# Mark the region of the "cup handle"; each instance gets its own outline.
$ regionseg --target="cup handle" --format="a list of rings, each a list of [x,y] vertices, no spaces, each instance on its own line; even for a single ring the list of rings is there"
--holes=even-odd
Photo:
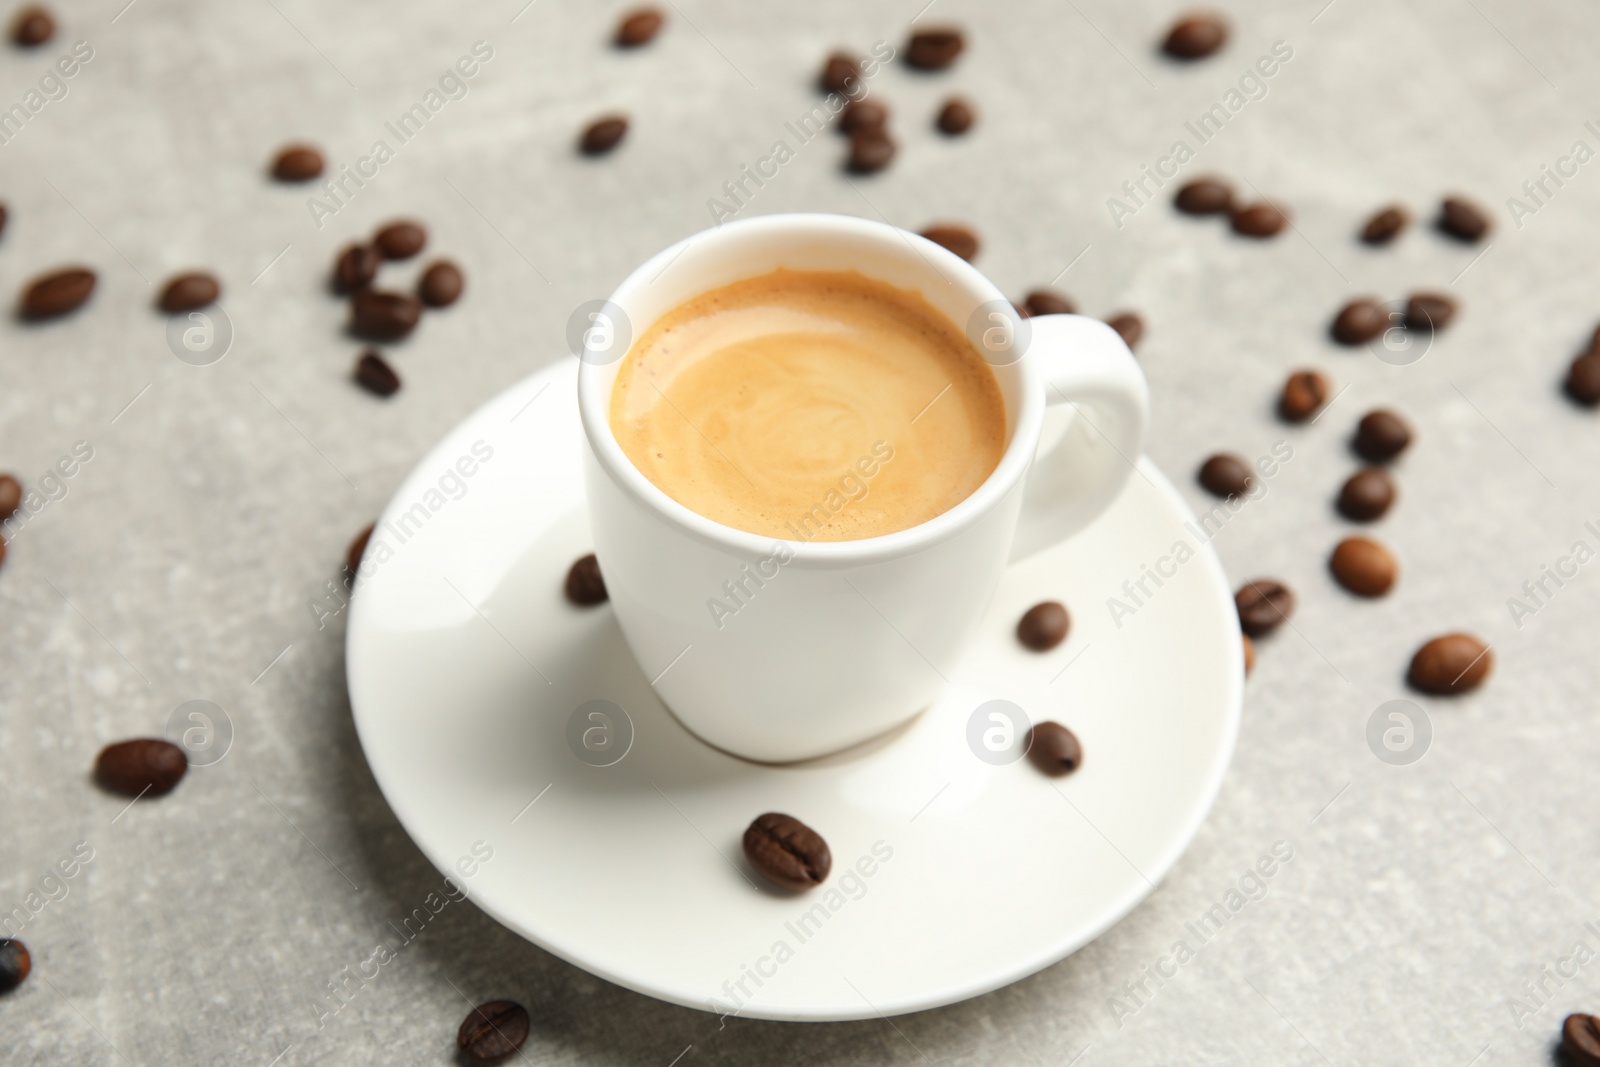
[[[1027,320],[1031,334],[1026,357],[1035,361],[1043,380],[1047,408],[1063,406],[1073,409],[1064,436],[1036,455],[1026,479],[1021,513],[1012,545],[1011,562],[1017,562],[1057,543],[1087,526],[1113,502],[1134,470],[1142,452],[1149,415],[1148,385],[1129,348],[1111,326],[1081,315],[1045,315]]]

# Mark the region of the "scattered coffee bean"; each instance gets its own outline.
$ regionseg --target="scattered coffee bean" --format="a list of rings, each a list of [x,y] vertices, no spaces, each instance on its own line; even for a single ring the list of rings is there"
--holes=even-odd
[[[1570,366],[1564,385],[1565,390],[1569,397],[1580,404],[1590,407],[1600,406],[1600,352],[1590,351],[1576,358]]]
[[[1068,728],[1054,721],[1045,721],[1031,726],[1026,742],[1028,758],[1038,769],[1050,776],[1064,776],[1078,769],[1082,762],[1082,750],[1080,742]]]
[[[1346,481],[1341,489],[1337,502],[1338,510],[1349,519],[1359,522],[1370,522],[1382,517],[1391,507],[1397,494],[1395,483],[1383,468],[1369,466],[1360,470]]]
[[[765,813],[754,820],[743,834],[743,850],[753,868],[772,883],[788,889],[803,890],[815,887],[826,879],[831,869],[831,853],[825,840],[813,830],[793,817],[778,813]]]
[[[1055,648],[1066,638],[1070,627],[1070,619],[1067,609],[1060,602],[1048,601],[1037,604],[1023,614],[1016,627],[1017,637],[1024,646],[1035,651],[1045,651]]]
[[[1180,188],[1174,198],[1175,207],[1181,212],[1192,215],[1208,215],[1232,212],[1233,191],[1230,185],[1219,179],[1208,177],[1196,179],[1187,183]]]
[[[333,286],[336,292],[347,295],[367,288],[375,278],[382,261],[382,254],[372,245],[355,244],[344,249],[336,260],[333,277]]]
[[[348,547],[345,565],[347,571],[353,575],[357,572],[371,537],[375,529],[375,523],[370,523],[354,538]]]
[[[1288,223],[1287,214],[1277,206],[1266,201],[1259,201],[1234,209],[1231,215],[1231,225],[1233,230],[1240,235],[1258,239],[1270,238],[1281,232]]]
[[[1164,41],[1163,50],[1170,56],[1187,61],[1208,57],[1224,46],[1228,36],[1227,23],[1218,15],[1207,12],[1195,12],[1182,17],[1173,25]]]
[[[1482,683],[1491,671],[1494,660],[1487,645],[1474,636],[1463,633],[1451,633],[1430,640],[1416,652],[1409,667],[1408,682],[1416,689],[1429,693],[1448,695],[1469,691]]]
[[[374,236],[373,244],[384,258],[392,260],[403,260],[411,258],[420,252],[426,244],[426,231],[421,225],[409,220],[398,220],[381,227]]]
[[[1025,305],[1030,315],[1072,314],[1077,311],[1075,302],[1065,294],[1053,289],[1042,288],[1031,291],[1025,299]]]
[[[166,284],[159,298],[159,308],[170,314],[194,310],[213,303],[220,297],[220,284],[213,274],[205,272],[190,272],[176,275]]]
[[[1462,198],[1450,197],[1443,200],[1437,223],[1438,230],[1465,243],[1474,243],[1481,239],[1490,228],[1490,221],[1484,212],[1475,205]]]
[[[1241,635],[1245,673],[1247,677],[1252,674],[1255,664],[1255,645],[1252,639],[1247,635]]]
[[[10,938],[0,938],[0,993],[8,992],[14,989],[27,978],[31,970],[31,957],[24,943]]]
[[[457,1037],[459,1051],[472,1063],[496,1063],[518,1053],[530,1032],[530,1016],[526,1009],[514,1002],[499,999],[479,1005],[470,1012],[459,1027]]]
[[[860,60],[845,52],[834,52],[827,59],[819,78],[820,86],[827,92],[848,94],[860,77]]]
[[[893,159],[896,152],[896,144],[883,127],[863,129],[852,136],[846,165],[850,171],[860,174],[874,173],[887,167]]]
[[[12,27],[12,38],[14,43],[23,47],[35,47],[46,42],[55,34],[55,22],[49,12],[40,6],[31,5],[19,10]]]
[[[953,224],[942,224],[932,226],[922,231],[921,236],[945,248],[961,258],[970,262],[979,253],[980,245],[978,236],[969,228]]]
[[[1400,205],[1393,205],[1380,210],[1367,221],[1361,232],[1361,240],[1370,245],[1386,245],[1395,239],[1409,223],[1409,213]]]
[[[1330,569],[1340,585],[1349,591],[1363,597],[1381,597],[1391,589],[1397,577],[1398,563],[1390,550],[1378,542],[1364,537],[1355,536],[1344,539],[1336,547],[1330,558]]]
[[[853,134],[865,130],[885,127],[889,117],[888,108],[879,101],[868,99],[861,99],[848,104],[840,114],[837,129],[846,134]]]
[[[1131,351],[1136,348],[1144,333],[1144,326],[1142,318],[1138,314],[1131,312],[1122,312],[1112,316],[1105,321],[1119,335]]]
[[[83,305],[93,292],[97,279],[95,273],[87,268],[72,267],[58,270],[36,278],[24,289],[20,303],[20,312],[23,318],[37,321],[66,315]]]
[[[303,144],[293,144],[282,149],[274,160],[271,171],[273,177],[282,182],[304,182],[314,179],[322,174],[325,166],[323,154],[314,147]]]
[[[351,300],[351,328],[357,335],[371,340],[390,341],[404,338],[416,327],[421,315],[421,303],[417,298],[409,294],[367,289],[356,293]]]
[[[23,490],[19,481],[12,474],[0,474],[0,523],[9,518],[20,508],[23,496]]]
[[[362,352],[358,358],[353,377],[356,382],[370,392],[379,397],[388,397],[399,391],[402,383],[398,374],[392,367],[376,350],[369,349]]]
[[[1370,342],[1382,334],[1388,322],[1388,313],[1377,300],[1362,298],[1347,303],[1336,316],[1330,327],[1330,333],[1334,340],[1346,346],[1359,346]]]
[[[95,778],[104,788],[129,796],[159,796],[170,792],[184,776],[188,765],[183,749],[165,740],[143,738],[124,741],[107,746],[98,755],[95,766]]]
[[[419,282],[418,293],[423,303],[430,307],[439,308],[449,306],[458,300],[464,289],[464,277],[458,266],[451,261],[441,260],[433,263],[425,270]]]
[[[943,70],[952,64],[964,49],[964,37],[960,30],[951,27],[915,32],[909,40],[906,51],[906,61],[913,68],[929,71]]]
[[[1286,421],[1294,423],[1304,422],[1316,415],[1329,400],[1332,388],[1327,378],[1313,369],[1293,372],[1286,381],[1280,396],[1278,408],[1280,416]]]
[[[593,156],[603,155],[615,149],[622,140],[628,129],[628,121],[626,117],[615,115],[601,118],[593,122],[585,128],[580,138],[579,147],[583,154]]]
[[[1211,456],[1202,464],[1198,474],[1199,483],[1210,492],[1219,497],[1244,496],[1255,482],[1249,463],[1237,455],[1223,453]]]
[[[570,568],[565,581],[565,593],[569,601],[579,606],[588,606],[602,603],[608,599],[608,593],[595,555],[591,553],[575,561]]]
[[[664,16],[659,9],[652,7],[644,7],[633,11],[625,15],[618,26],[614,42],[621,48],[636,48],[649,43],[657,36],[664,22]]]
[[[1268,635],[1292,615],[1295,605],[1295,598],[1291,590],[1282,583],[1271,579],[1257,579],[1244,584],[1236,593],[1235,602],[1243,633],[1253,638]]]
[[[1405,312],[1404,322],[1407,329],[1423,331],[1437,331],[1448,327],[1458,307],[1453,299],[1442,294],[1430,293],[1418,293],[1412,295],[1408,300]]]
[[[1561,1050],[1569,1067],[1600,1067],[1600,1020],[1591,1014],[1575,1013],[1567,1016],[1563,1023],[1562,1032]]]
[[[938,114],[936,121],[937,128],[946,135],[956,136],[966,133],[976,122],[976,113],[972,104],[964,97],[953,97],[945,102]]]
[[[1356,453],[1374,463],[1386,462],[1398,456],[1411,443],[1412,433],[1409,425],[1394,412],[1384,409],[1377,409],[1365,415],[1360,421],[1352,444]]]

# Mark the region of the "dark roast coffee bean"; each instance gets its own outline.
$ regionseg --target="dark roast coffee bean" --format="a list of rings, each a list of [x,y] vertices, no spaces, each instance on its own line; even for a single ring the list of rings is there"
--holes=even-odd
[[[628,129],[628,120],[625,116],[615,115],[601,118],[593,122],[585,128],[580,138],[579,147],[583,154],[593,156],[603,155],[615,149],[622,140]]]
[[[289,182],[303,182],[311,180],[321,175],[324,169],[324,159],[320,150],[308,145],[297,144],[288,146],[281,150],[274,160],[271,171],[273,177],[280,181]]]
[[[1363,537],[1348,537],[1339,543],[1330,557],[1329,568],[1341,586],[1351,592],[1364,597],[1378,597],[1388,593],[1397,578],[1398,564],[1390,550],[1376,541]]]
[[[358,359],[353,376],[355,381],[364,388],[375,395],[382,397],[388,397],[399,391],[402,383],[398,374],[377,351],[369,349],[361,353]]]
[[[835,52],[828,57],[819,78],[820,85],[826,92],[848,94],[860,78],[860,61],[852,55],[842,52]]]
[[[906,51],[906,61],[913,68],[930,71],[941,70],[951,65],[964,49],[964,38],[960,30],[952,28],[940,28],[914,33],[909,40]]]
[[[1207,459],[1199,469],[1198,478],[1200,485],[1218,497],[1244,496],[1255,482],[1249,465],[1244,459],[1232,454],[1216,454]]]
[[[17,511],[21,504],[23,496],[23,490],[20,481],[10,474],[0,474],[0,521],[10,518]]]
[[[1429,693],[1448,695],[1464,692],[1475,688],[1483,682],[1493,667],[1493,658],[1486,644],[1474,636],[1463,633],[1451,633],[1429,640],[1415,654],[1408,670],[1408,682],[1416,689]]]
[[[1233,204],[1233,189],[1221,179],[1207,177],[1196,179],[1187,183],[1180,188],[1174,198],[1175,207],[1181,212],[1192,215],[1209,215],[1230,212]]]
[[[421,225],[409,220],[398,220],[381,227],[374,236],[373,244],[384,258],[392,260],[402,260],[411,258],[420,252],[426,244],[426,231]]]
[[[34,279],[24,290],[20,302],[20,311],[23,318],[31,320],[44,320],[68,314],[83,305],[93,292],[97,279],[93,271],[78,266],[58,270]]]
[[[1378,301],[1368,298],[1361,298],[1348,303],[1337,314],[1330,327],[1330,334],[1338,343],[1349,346],[1358,346],[1370,342],[1382,334],[1388,322],[1388,314]]]
[[[1131,312],[1123,312],[1112,316],[1105,321],[1122,339],[1131,351],[1136,348],[1144,333],[1144,325],[1142,319],[1138,314]]]
[[[352,541],[348,547],[345,564],[346,568],[351,574],[355,574],[358,570],[371,537],[375,529],[375,523],[370,523]]]
[[[1268,635],[1292,615],[1295,605],[1295,598],[1291,590],[1282,583],[1271,579],[1257,579],[1244,584],[1236,593],[1235,602],[1243,633],[1253,638]]]
[[[1303,422],[1315,416],[1327,402],[1333,390],[1327,378],[1318,372],[1310,370],[1303,370],[1292,373],[1286,381],[1280,396],[1278,408],[1280,416],[1287,421],[1295,423]]]
[[[1457,305],[1453,299],[1442,294],[1430,293],[1418,293],[1412,295],[1408,300],[1405,312],[1404,322],[1407,329],[1423,331],[1438,331],[1448,326],[1456,313]]]
[[[159,299],[160,309],[170,314],[194,310],[214,303],[220,295],[220,284],[214,275],[204,272],[188,272],[173,277],[164,288]]]
[[[27,978],[31,970],[31,957],[23,942],[9,938],[0,938],[0,993],[8,992],[14,989]]]
[[[144,738],[124,741],[107,746],[98,755],[95,766],[95,778],[104,788],[129,796],[159,796],[170,792],[184,776],[188,765],[183,749],[165,740]]]
[[[1255,645],[1252,639],[1247,635],[1241,635],[1244,665],[1244,670],[1247,677],[1252,674],[1255,664]]]
[[[825,840],[813,830],[793,817],[778,813],[766,813],[754,820],[743,834],[743,850],[753,868],[772,883],[788,889],[803,890],[815,887],[826,879],[831,869],[831,853]]]
[[[1391,507],[1397,494],[1395,483],[1384,469],[1377,467],[1365,467],[1350,477],[1342,486],[1337,502],[1338,510],[1349,519],[1359,522],[1373,521],[1383,516]]]
[[[459,298],[464,289],[464,278],[460,269],[453,262],[441,260],[430,265],[423,274],[419,282],[418,293],[423,303],[430,307],[439,308],[451,305]]]
[[[1402,207],[1395,205],[1381,210],[1369,219],[1361,231],[1361,240],[1370,245],[1386,245],[1396,238],[1409,223],[1409,213]]]
[[[896,145],[883,127],[874,127],[861,130],[852,136],[846,166],[850,171],[860,174],[874,173],[887,167],[893,159],[896,152]]]
[[[889,115],[887,106],[875,100],[863,99],[848,104],[840,114],[837,129],[846,134],[853,134],[865,130],[882,128],[886,125]]]
[[[619,47],[634,48],[642,46],[650,42],[657,36],[664,22],[664,16],[659,9],[652,7],[645,7],[633,11],[625,15],[619,23],[614,41]]]
[[[404,338],[415,328],[421,316],[421,303],[416,297],[406,294],[368,289],[358,292],[351,299],[351,328],[357,335],[371,340],[390,341]]]
[[[367,288],[375,278],[382,261],[382,254],[372,245],[356,244],[348,247],[340,254],[335,264],[333,282],[335,291],[341,294],[350,294]]]
[[[1564,385],[1566,393],[1575,401],[1585,406],[1592,407],[1600,405],[1600,352],[1591,351],[1576,358],[1570,366]]]
[[[937,128],[943,133],[953,136],[964,134],[973,126],[976,120],[976,113],[972,104],[963,97],[951,97],[942,107],[938,114],[936,121]]]
[[[1065,294],[1052,289],[1035,289],[1028,294],[1024,304],[1031,315],[1070,314],[1077,312],[1075,302]]]
[[[1374,463],[1385,462],[1396,457],[1410,444],[1412,437],[1411,429],[1406,422],[1393,412],[1385,409],[1377,409],[1364,416],[1360,421],[1352,444],[1358,454]]]
[[[568,572],[565,583],[565,593],[569,601],[580,606],[589,606],[603,602],[608,599],[608,593],[595,554],[589,554],[574,562]]]
[[[1445,234],[1467,243],[1474,243],[1481,239],[1490,228],[1490,221],[1486,214],[1474,204],[1462,198],[1452,197],[1443,200],[1437,223],[1438,229]]]
[[[1563,1023],[1561,1049],[1569,1067],[1600,1067],[1600,1019],[1588,1014],[1575,1013],[1567,1016]]]
[[[1060,602],[1048,601],[1037,604],[1024,613],[1017,625],[1016,631],[1018,639],[1025,647],[1037,651],[1045,651],[1056,647],[1066,638],[1070,627],[1070,618],[1066,608]]]
[[[17,45],[24,47],[35,47],[46,42],[55,34],[55,24],[53,18],[45,8],[31,5],[20,10],[13,23],[12,38]]]
[[[1163,50],[1171,57],[1187,60],[1194,60],[1210,56],[1224,46],[1228,35],[1227,25],[1220,16],[1207,12],[1195,12],[1182,17],[1172,26],[1163,44]]]
[[[1258,239],[1270,238],[1281,232],[1288,223],[1287,214],[1277,206],[1266,201],[1258,201],[1235,209],[1231,215],[1231,225],[1233,230],[1240,235]]]
[[[921,232],[921,236],[938,244],[965,260],[971,262],[979,252],[980,244],[978,236],[971,230],[963,226],[952,224],[942,224],[929,227]]]
[[[469,1013],[458,1029],[457,1041],[459,1051],[472,1063],[497,1063],[517,1053],[525,1042],[530,1030],[530,1016],[526,1009],[513,1001],[499,1000],[479,1005]]]
[[[1082,750],[1080,742],[1068,728],[1054,721],[1044,721],[1031,727],[1027,740],[1027,756],[1034,766],[1046,774],[1053,776],[1063,776],[1076,770],[1082,764]]]

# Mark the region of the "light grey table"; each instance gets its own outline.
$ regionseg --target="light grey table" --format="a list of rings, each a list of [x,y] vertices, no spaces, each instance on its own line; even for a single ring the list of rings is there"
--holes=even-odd
[[[0,909],[24,908],[35,976],[0,1004],[5,1063],[448,1063],[467,1001],[510,996],[534,1011],[527,1062],[563,1063],[1476,1064],[1545,1063],[1564,1013],[1600,1007],[1600,822],[1595,818],[1598,562],[1586,565],[1518,627],[1506,604],[1600,520],[1600,420],[1559,397],[1556,382],[1600,314],[1593,282],[1600,162],[1588,163],[1517,222],[1506,201],[1595,132],[1600,11],[1554,0],[1224,0],[1237,32],[1221,57],[1179,70],[1153,51],[1177,3],[936,1],[921,18],[965,25],[972,45],[951,73],[928,78],[893,64],[875,81],[902,147],[891,171],[849,184],[835,137],[813,139],[740,212],[846,211],[917,228],[939,218],[971,222],[985,238],[979,265],[1012,293],[1055,279],[1092,315],[1135,307],[1150,324],[1140,355],[1155,392],[1151,455],[1201,503],[1190,474],[1208,452],[1293,446],[1294,458],[1215,543],[1233,576],[1281,576],[1301,594],[1294,627],[1263,643],[1234,764],[1206,827],[1170,876],[1129,919],[1062,965],[970,1003],[889,1021],[803,1026],[717,1020],[613,988],[521,941],[467,904],[449,906],[398,960],[328,1013],[326,995],[438,881],[376,790],[352,729],[342,670],[342,615],[321,628],[311,608],[347,546],[430,443],[495,391],[562,356],[567,315],[660,247],[711,223],[707,202],[816,101],[811,78],[830,47],[901,43],[921,1],[873,5],[826,0],[784,6],[684,0],[654,47],[627,55],[605,47],[619,5],[513,0],[473,4],[60,0],[61,34],[41,50],[0,49],[0,103],[10,106],[80,39],[94,56],[0,148],[0,192],[13,216],[0,245],[0,294],[57,263],[86,261],[102,278],[91,307],[44,329],[0,322],[0,464],[32,485],[80,440],[94,452],[11,544],[0,578]],[[324,274],[340,244],[399,214],[416,214],[469,275],[467,297],[395,351],[405,391],[381,403],[348,383],[354,352]],[[1419,428],[1396,509],[1377,531],[1403,558],[1402,584],[1386,601],[1357,604],[1325,576],[1325,555],[1346,528],[1329,503],[1354,463],[1344,444],[1356,417],[1379,401],[1400,407]],[[1469,699],[1427,700],[1432,749],[1407,768],[1376,760],[1363,732],[1422,638],[1460,627],[1494,641],[1495,676]],[[192,770],[176,795],[128,809],[87,780],[102,743],[162,731],[174,708],[198,698],[224,707],[236,735],[225,760]],[[1296,229],[1264,245],[1173,214],[1164,193],[1114,226],[1106,201],[1184,138],[1198,153],[1182,173],[1218,170],[1292,205]],[[1451,288],[1465,311],[1418,363],[1396,367],[1325,341],[1326,320],[1352,294]],[[169,351],[152,284],[190,264],[219,271],[235,341],[220,363],[189,367]],[[304,137],[352,167],[381,137],[395,156],[318,228],[305,192],[263,180],[274,147]],[[1491,244],[1464,249],[1417,228],[1386,252],[1364,250],[1351,235],[1367,212],[1394,199],[1425,215],[1446,191],[1467,192],[1495,213]],[[1180,968],[1163,957],[1280,840],[1294,856]],[[1277,385],[1294,366],[1320,366],[1346,391],[1313,427],[1287,428],[1272,417]],[[385,130],[481,39],[494,56],[403,146]],[[1293,55],[1207,144],[1185,131],[1279,40]],[[630,112],[634,129],[614,158],[586,163],[570,147],[583,122],[610,108]],[[981,124],[960,142],[933,133],[931,114],[951,90],[977,101]],[[81,841],[94,857],[69,881],[46,877]]]

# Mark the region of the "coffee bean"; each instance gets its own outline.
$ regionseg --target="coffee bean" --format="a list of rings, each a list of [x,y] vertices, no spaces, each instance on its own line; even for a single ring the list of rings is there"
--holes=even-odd
[[[628,129],[628,121],[625,116],[613,115],[596,120],[585,128],[580,138],[579,149],[583,154],[593,156],[603,155],[615,149],[622,140]]]
[[[1031,727],[1026,741],[1028,758],[1038,769],[1050,776],[1062,776],[1072,773],[1082,764],[1082,750],[1080,742],[1068,728],[1054,721],[1043,721]]]
[[[24,47],[35,47],[46,42],[55,34],[55,23],[53,17],[42,7],[31,5],[20,10],[13,23],[12,38],[15,44]]]
[[[953,97],[945,102],[938,114],[936,121],[937,128],[946,135],[956,136],[966,133],[976,122],[976,113],[972,104],[963,97]]]
[[[375,529],[375,522],[366,526],[352,541],[348,547],[345,564],[347,571],[353,574],[357,573],[372,535]]]
[[[1364,537],[1355,536],[1344,539],[1337,545],[1330,558],[1330,569],[1340,585],[1349,591],[1363,597],[1380,597],[1391,589],[1397,577],[1398,564],[1391,551],[1378,542]]]
[[[753,868],[772,883],[788,889],[803,890],[815,887],[826,879],[831,869],[831,853],[825,840],[813,830],[793,817],[778,813],[765,813],[754,820],[743,834],[743,850]]]
[[[95,778],[104,788],[129,796],[159,796],[170,792],[184,776],[188,765],[183,749],[165,740],[144,738],[124,741],[107,746],[98,755],[95,766]]]
[[[9,938],[0,938],[0,993],[8,992],[14,989],[26,979],[31,971],[31,956],[23,942]]]
[[[1365,415],[1360,421],[1352,445],[1358,454],[1374,463],[1386,462],[1398,456],[1411,443],[1412,433],[1406,422],[1393,412],[1385,409],[1377,409]]]
[[[7,519],[16,513],[21,504],[23,496],[23,490],[19,481],[12,474],[0,474],[0,521]]]
[[[404,338],[416,327],[421,315],[421,302],[413,295],[368,289],[356,293],[351,300],[351,328],[357,335],[371,340],[390,341]]]
[[[1142,318],[1138,314],[1131,312],[1121,312],[1107,319],[1106,323],[1118,334],[1131,351],[1136,348],[1144,333],[1144,326]]]
[[[1208,215],[1231,212],[1233,202],[1233,189],[1221,179],[1208,177],[1196,179],[1187,183],[1180,188],[1174,198],[1175,207],[1181,212],[1192,215]]]
[[[1163,50],[1171,57],[1186,60],[1194,60],[1210,56],[1222,48],[1228,38],[1228,26],[1220,16],[1207,12],[1195,12],[1182,17],[1173,25],[1164,41]]]
[[[1475,688],[1483,682],[1493,667],[1493,658],[1486,644],[1474,636],[1458,632],[1437,637],[1424,644],[1413,657],[1408,672],[1408,682],[1416,689],[1433,694],[1448,695],[1465,692]]]
[[[1060,602],[1048,601],[1037,604],[1024,613],[1016,627],[1017,637],[1024,646],[1035,651],[1045,651],[1055,648],[1067,637],[1070,626],[1070,618],[1067,610]]]
[[[840,114],[837,127],[842,133],[853,134],[865,130],[882,128],[886,125],[889,115],[887,106],[877,101],[868,99],[861,99],[848,104]]]
[[[1245,495],[1255,482],[1249,465],[1242,457],[1224,453],[1211,456],[1202,464],[1198,474],[1199,483],[1216,496],[1225,498]]]
[[[66,315],[83,305],[93,292],[97,279],[95,273],[87,268],[72,267],[61,269],[36,278],[24,289],[20,303],[20,312],[23,318],[30,320],[43,320]]]
[[[1240,235],[1258,239],[1270,238],[1281,232],[1288,223],[1287,214],[1277,206],[1266,201],[1258,201],[1235,209],[1231,215],[1231,225],[1233,230]]]
[[[441,260],[433,263],[424,272],[419,282],[418,293],[423,303],[430,307],[441,308],[454,304],[464,290],[464,277],[458,266],[451,261]]]
[[[1255,645],[1252,639],[1247,635],[1241,635],[1245,675],[1248,677],[1253,671],[1255,664]]]
[[[388,397],[399,391],[402,384],[399,375],[377,351],[369,349],[362,352],[358,358],[354,373],[354,380],[365,389],[377,396]]]
[[[1252,638],[1268,635],[1292,615],[1295,605],[1295,598],[1291,590],[1282,583],[1271,579],[1258,579],[1245,583],[1237,592],[1234,600],[1242,631]]]
[[[1361,232],[1361,240],[1370,245],[1386,245],[1395,239],[1409,223],[1409,214],[1402,206],[1394,205],[1381,210],[1371,217],[1364,226]]]
[[[457,1037],[459,1051],[472,1063],[496,1063],[518,1053],[530,1032],[530,1016],[526,1009],[515,1002],[499,1000],[480,1004],[470,1012],[459,1027]]]
[[[166,284],[159,298],[159,307],[165,312],[172,314],[194,310],[213,303],[220,297],[220,284],[215,276],[205,272],[190,272],[176,275]]]
[[[1386,471],[1378,467],[1365,467],[1349,478],[1342,487],[1337,502],[1338,510],[1349,519],[1360,522],[1373,521],[1383,516],[1391,507],[1397,494],[1396,486]]]
[[[1472,203],[1460,197],[1450,197],[1443,200],[1437,223],[1438,229],[1445,234],[1467,243],[1474,243],[1481,239],[1490,228],[1490,220],[1482,210]]]
[[[855,57],[845,52],[834,52],[827,59],[819,78],[821,87],[828,92],[848,94],[860,78],[860,61]]]
[[[618,25],[615,38],[616,45],[625,48],[636,48],[649,43],[657,36],[664,22],[663,12],[653,7],[643,7],[635,10],[625,15]]]
[[[906,61],[913,68],[930,71],[943,70],[952,64],[964,49],[964,37],[960,30],[948,27],[916,32],[912,35],[906,48]]]
[[[608,593],[595,555],[591,553],[575,561],[570,568],[565,581],[565,593],[569,601],[577,605],[586,606],[602,603],[608,599]]]
[[[1042,288],[1031,291],[1025,299],[1025,305],[1030,315],[1072,314],[1077,311],[1075,302],[1065,294],[1053,289]]]
[[[1442,330],[1450,324],[1457,310],[1456,302],[1451,298],[1442,294],[1430,293],[1416,293],[1408,299],[1404,319],[1405,326],[1410,330],[1429,331]]]
[[[0,564],[4,564],[5,554],[6,554],[5,541],[0,538]]]
[[[324,169],[324,159],[322,153],[314,147],[302,143],[284,147],[275,158],[271,170],[273,177],[282,182],[303,182],[311,180],[321,175]]]
[[[374,236],[373,244],[384,258],[392,260],[403,260],[411,258],[420,252],[426,244],[426,231],[421,225],[409,220],[398,220],[381,227]]]
[[[938,244],[965,260],[971,262],[979,252],[980,244],[978,236],[970,229],[956,224],[943,224],[932,226],[920,232],[921,236]]]
[[[333,277],[334,290],[341,294],[350,294],[367,288],[375,278],[382,261],[382,254],[372,245],[355,244],[344,249],[336,260]]]
[[[1388,313],[1377,300],[1362,298],[1347,303],[1336,316],[1330,327],[1330,333],[1334,340],[1346,346],[1358,346],[1370,342],[1382,334],[1388,322]]]
[[[1562,1027],[1561,1049],[1570,1067],[1600,1067],[1600,1020],[1593,1015],[1581,1013],[1567,1015]]]
[[[893,159],[896,152],[896,145],[883,127],[866,128],[852,136],[846,166],[850,171],[860,174],[874,173],[887,167]]]
[[[1278,409],[1281,417],[1288,422],[1297,423],[1306,421],[1316,415],[1328,401],[1332,388],[1327,378],[1313,369],[1293,372],[1285,382],[1279,401]]]
[[[8,216],[7,207],[2,203],[0,203],[0,235],[3,235]]]
[[[1600,352],[1591,351],[1576,358],[1570,366],[1564,386],[1567,395],[1580,404],[1590,407],[1600,406]]]

